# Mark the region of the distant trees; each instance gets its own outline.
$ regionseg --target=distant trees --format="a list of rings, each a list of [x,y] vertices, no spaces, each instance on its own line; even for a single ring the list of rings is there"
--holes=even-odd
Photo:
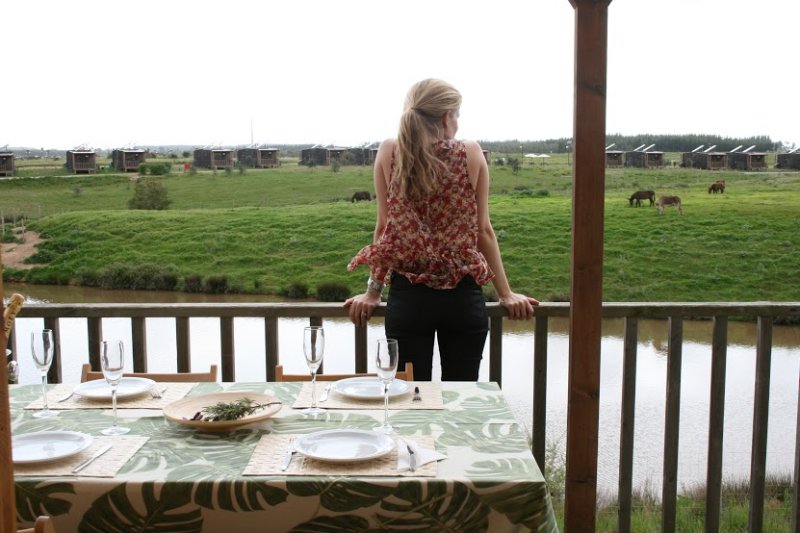
[[[161,179],[153,177],[146,177],[138,180],[135,186],[134,195],[128,202],[129,209],[163,210],[167,210],[172,201],[168,197],[166,188]]]

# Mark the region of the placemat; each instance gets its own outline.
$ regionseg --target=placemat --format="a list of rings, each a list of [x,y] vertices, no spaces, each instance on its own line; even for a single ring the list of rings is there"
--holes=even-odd
[[[421,401],[413,401],[413,392],[401,396],[389,399],[389,410],[401,410],[416,409],[431,410],[444,409],[441,382],[408,382],[412,390],[419,386]],[[384,404],[383,398],[372,400],[366,400],[348,397],[331,390],[325,402],[318,402],[319,407],[327,409],[384,409]],[[311,406],[311,382],[304,382],[301,390],[291,408],[305,408]],[[316,382],[317,398],[321,397],[328,382]]]
[[[101,436],[95,436],[91,445],[85,450],[75,455],[55,461],[42,463],[19,465],[14,465],[14,473],[18,476],[67,476],[90,477],[114,477],[117,473],[137,452],[147,441],[150,437],[125,435],[119,436]],[[109,443],[113,444],[112,448],[76,474],[72,474],[72,469],[92,455],[98,449],[104,445]]]
[[[161,409],[165,406],[184,397],[197,383],[191,383],[158,382],[150,391],[133,397],[117,399],[117,409]],[[112,409],[111,399],[105,400],[88,399],[75,394],[64,400],[74,389],[77,385],[70,383],[62,383],[50,388],[47,393],[48,407],[52,410],[85,409]],[[24,409],[40,409],[44,406],[40,395],[38,399],[28,404]],[[152,391],[161,392],[161,398],[153,398]]]
[[[279,468],[291,443],[299,435],[277,434],[264,434],[258,442],[242,475],[277,476],[297,475],[302,476],[314,475],[331,476],[394,476],[417,477],[436,477],[438,469],[436,460],[418,467],[413,471],[398,471],[397,448],[385,456],[367,461],[347,463],[331,463],[307,458],[298,453],[295,454],[288,468],[284,472]],[[435,449],[433,436],[413,436],[419,446]]]

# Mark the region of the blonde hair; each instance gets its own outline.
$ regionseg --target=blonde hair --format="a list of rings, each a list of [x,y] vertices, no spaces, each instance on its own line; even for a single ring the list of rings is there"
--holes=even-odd
[[[441,138],[441,120],[446,113],[459,111],[461,103],[461,94],[451,85],[439,79],[426,79],[413,85],[407,95],[398,133],[395,172],[395,176],[399,181],[400,193],[406,197],[417,198],[422,197],[434,191],[436,186],[436,172],[446,171],[445,165],[434,154],[434,143]]]

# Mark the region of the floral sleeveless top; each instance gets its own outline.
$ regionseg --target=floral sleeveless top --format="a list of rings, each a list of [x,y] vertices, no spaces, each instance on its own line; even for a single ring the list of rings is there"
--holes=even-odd
[[[439,140],[435,146],[435,153],[450,172],[437,175],[438,186],[434,192],[422,200],[412,200],[401,196],[398,180],[392,179],[388,187],[387,224],[379,241],[362,248],[348,264],[348,270],[354,270],[358,265],[365,264],[370,267],[373,279],[389,283],[392,271],[407,277],[413,283],[421,283],[435,289],[451,289],[464,277],[470,274],[480,286],[487,283],[495,276],[478,247],[478,209],[476,195],[468,176],[464,142],[455,140]]]

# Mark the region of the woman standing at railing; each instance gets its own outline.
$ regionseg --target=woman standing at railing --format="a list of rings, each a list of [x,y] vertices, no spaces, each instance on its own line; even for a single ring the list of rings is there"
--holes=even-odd
[[[386,336],[398,339],[401,366],[408,360],[414,364],[415,378],[431,380],[434,333],[438,338],[443,380],[476,381],[488,328],[488,322],[481,285],[492,281],[500,302],[507,309],[510,319],[530,319],[538,300],[512,292],[505,274],[497,240],[488,215],[489,172],[481,147],[476,142],[455,140],[462,96],[455,88],[440,80],[428,79],[415,84],[408,93],[397,139],[385,140],[379,148],[374,167],[374,181],[377,203],[377,217],[373,243],[360,250],[347,267],[351,270],[361,264],[369,265],[371,274],[365,293],[344,302],[355,325],[365,325],[380,302],[384,284],[390,284],[385,321]]]

